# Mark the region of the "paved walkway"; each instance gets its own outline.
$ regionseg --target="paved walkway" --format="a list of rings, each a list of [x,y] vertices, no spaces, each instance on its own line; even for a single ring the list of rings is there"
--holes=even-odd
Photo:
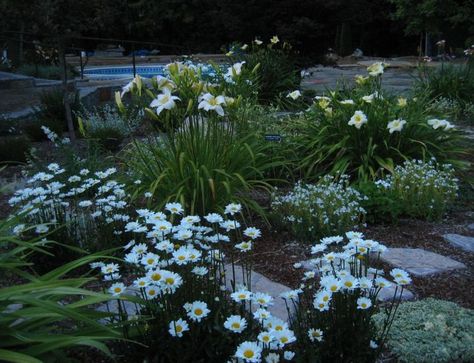
[[[301,89],[314,90],[319,94],[327,92],[327,89],[334,89],[338,82],[347,82],[352,85],[355,75],[367,75],[366,67],[361,65],[352,65],[350,66],[326,67],[321,66],[308,69],[309,76],[302,80]],[[392,68],[388,67],[385,72],[382,79],[382,86],[389,91],[400,94],[405,94],[409,92],[413,82],[416,71],[414,68],[407,67],[399,68]]]

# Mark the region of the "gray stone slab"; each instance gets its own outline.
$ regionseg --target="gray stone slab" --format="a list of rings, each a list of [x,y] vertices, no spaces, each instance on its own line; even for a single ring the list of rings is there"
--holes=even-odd
[[[457,234],[446,234],[443,236],[445,240],[455,247],[460,248],[468,252],[474,252],[474,237],[470,237]]]
[[[381,289],[377,296],[378,300],[383,302],[390,301],[393,299],[396,289],[396,288],[395,284],[393,284],[389,287],[388,287]],[[401,300],[404,301],[412,300],[416,297],[415,296],[409,289],[405,288],[404,288],[401,294]],[[400,288],[397,290],[397,294],[396,299],[398,299],[399,298],[401,289]]]
[[[385,262],[395,267],[403,269],[416,276],[420,277],[432,275],[454,270],[467,268],[464,264],[447,257],[423,249],[415,248],[389,248],[381,255],[381,259]]]
[[[467,228],[470,230],[474,230],[474,223],[472,223],[468,225]]]
[[[282,284],[270,280],[258,272],[252,271],[251,285],[248,289],[253,292],[263,292],[268,294],[274,298],[272,306],[268,309],[272,315],[285,321],[289,321],[288,313],[284,299],[280,297],[281,293],[291,290],[290,288]],[[236,285],[244,285],[244,280],[242,274],[242,267],[238,265],[235,265],[235,281]],[[231,265],[225,265],[226,281],[228,287],[231,288],[232,270]]]

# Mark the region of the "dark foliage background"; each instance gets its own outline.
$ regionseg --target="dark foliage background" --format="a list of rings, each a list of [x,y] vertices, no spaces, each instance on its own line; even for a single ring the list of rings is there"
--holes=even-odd
[[[155,42],[160,45],[136,45],[142,48],[159,48],[162,54],[179,53],[214,52],[235,40],[246,44],[258,37],[266,42],[275,33],[283,40],[289,41],[302,55],[322,55],[331,47],[341,55],[348,55],[356,48],[362,49],[366,55],[381,56],[410,55],[417,54],[421,36],[427,31],[431,34],[431,42],[445,38],[451,50],[463,48],[472,43],[474,31],[474,0],[250,0],[41,0],[22,1],[14,0],[0,0],[0,29],[6,42],[5,31],[24,31],[39,39],[49,36],[81,36],[136,40]],[[70,45],[80,48],[94,49],[104,41],[76,38],[69,41]],[[124,43],[124,47],[129,51],[131,46]]]

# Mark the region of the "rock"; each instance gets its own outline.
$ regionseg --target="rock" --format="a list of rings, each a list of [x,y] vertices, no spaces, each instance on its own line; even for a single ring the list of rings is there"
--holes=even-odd
[[[268,309],[272,315],[286,321],[290,320],[289,319],[288,313],[284,299],[280,297],[281,293],[291,290],[289,287],[270,280],[258,272],[252,271],[251,285],[249,289],[253,292],[263,292],[269,294],[274,298],[273,305]],[[244,283],[242,272],[242,267],[238,265],[235,265],[235,280],[236,285],[243,285]],[[232,265],[225,265],[226,279],[227,288],[231,288],[232,270]]]
[[[119,312],[117,300],[112,300],[106,303],[100,305],[96,309],[97,311],[104,312],[109,312],[113,314],[118,314]],[[140,312],[139,305],[129,301],[121,301],[122,305],[126,312],[129,317],[139,315]],[[138,295],[138,291],[133,289],[129,288],[126,293],[131,295],[135,294]],[[107,322],[108,317],[102,320]]]
[[[352,54],[352,56],[358,58],[362,58],[363,56],[363,51],[361,49],[357,48],[356,48]]]
[[[467,267],[464,264],[447,257],[432,252],[417,248],[388,248],[386,252],[381,255],[381,260],[395,267],[401,268],[414,275],[420,277],[432,275],[458,269],[463,269]]]
[[[445,240],[455,247],[460,248],[468,252],[474,252],[474,237],[470,237],[457,234],[446,234],[443,236]],[[474,223],[473,225],[470,226],[474,226]]]
[[[391,301],[394,295],[396,287],[393,284],[392,286],[385,288],[382,289],[379,293],[377,297],[379,301]],[[402,301],[413,300],[415,296],[414,295],[411,291],[405,288],[404,289],[402,293],[401,298]],[[397,293],[397,297],[399,296],[400,292],[398,289]]]
[[[316,260],[310,259],[308,260],[302,261],[300,262],[302,270],[303,269],[309,271],[311,271],[315,269],[315,265],[312,262]]]
[[[467,228],[467,229],[472,230],[474,230],[474,223],[472,223],[468,225]]]

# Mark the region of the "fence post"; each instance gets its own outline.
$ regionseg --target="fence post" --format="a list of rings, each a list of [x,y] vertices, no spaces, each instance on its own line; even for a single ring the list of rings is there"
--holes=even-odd
[[[135,45],[136,44],[132,43],[132,57],[133,71],[133,75],[135,79],[136,76],[136,67],[135,50]]]

